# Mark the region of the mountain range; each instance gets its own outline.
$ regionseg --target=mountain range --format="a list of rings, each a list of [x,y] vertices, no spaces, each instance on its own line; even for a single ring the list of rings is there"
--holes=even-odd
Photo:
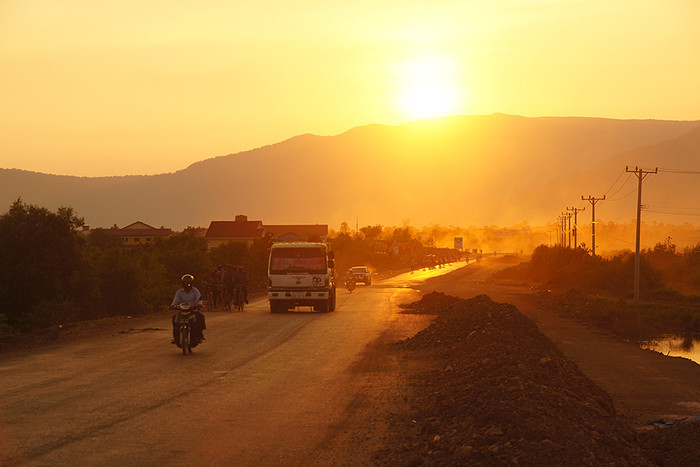
[[[699,222],[700,180],[695,172],[700,171],[700,121],[626,120],[579,117],[526,117],[496,114],[486,116],[457,116],[417,121],[395,126],[375,124],[353,128],[337,136],[302,135],[274,144],[238,153],[204,160],[177,172],[150,176],[86,177],[59,176],[12,169],[0,169],[0,206],[10,206],[15,199],[52,209],[69,205],[92,227],[124,226],[138,220],[157,227],[164,226],[178,230],[188,226],[207,226],[211,220],[233,220],[238,213],[271,224],[327,224],[336,229],[343,220],[351,225],[453,225],[458,226],[540,224],[551,223],[567,207],[586,205],[581,196],[607,197],[596,209],[601,221],[627,221],[636,217],[636,175],[625,172],[625,166],[663,169],[644,179],[643,203],[675,214],[654,213],[661,223]],[[676,211],[695,208],[694,215],[680,216]]]

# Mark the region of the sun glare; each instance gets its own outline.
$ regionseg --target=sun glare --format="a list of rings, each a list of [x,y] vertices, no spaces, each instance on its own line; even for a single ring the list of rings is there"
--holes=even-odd
[[[450,115],[458,110],[461,97],[460,89],[456,82],[456,73],[452,64],[447,60],[436,57],[422,57],[402,64],[399,70],[399,77],[400,83],[397,98],[397,102],[402,111],[408,118],[417,119]]]

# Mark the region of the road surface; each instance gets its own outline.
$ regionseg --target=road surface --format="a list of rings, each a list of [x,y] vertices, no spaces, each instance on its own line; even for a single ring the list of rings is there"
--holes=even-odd
[[[0,465],[277,465],[322,464],[351,465],[366,462],[371,449],[356,449],[369,439],[358,439],[356,428],[382,422],[375,412],[378,401],[399,388],[395,357],[386,351],[386,344],[408,337],[429,324],[429,318],[397,313],[397,304],[417,298],[414,288],[421,280],[464,266],[458,263],[445,269],[405,274],[348,292],[339,288],[337,311],[330,313],[300,312],[272,315],[265,298],[252,302],[243,313],[212,312],[207,315],[206,341],[186,357],[171,343],[170,314],[134,329],[99,338],[84,339],[0,357]]]

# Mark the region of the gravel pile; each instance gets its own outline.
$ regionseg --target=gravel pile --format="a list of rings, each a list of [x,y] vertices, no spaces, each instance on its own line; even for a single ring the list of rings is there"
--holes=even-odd
[[[422,296],[420,300],[413,302],[399,305],[400,308],[404,309],[404,313],[433,314],[437,314],[441,312],[441,310],[462,301],[462,299],[439,292],[432,292]]]
[[[391,423],[391,434],[385,448],[376,454],[377,464],[421,465],[502,465],[513,464],[536,465],[655,465],[641,446],[638,433],[617,417],[610,396],[584,375],[574,363],[565,358],[539,330],[512,305],[493,302],[486,294],[467,300],[430,293],[408,308],[439,314],[432,325],[412,338],[397,344],[407,357],[425,361],[430,369],[411,373],[407,413],[395,414]],[[427,303],[435,303],[436,307],[429,311]]]

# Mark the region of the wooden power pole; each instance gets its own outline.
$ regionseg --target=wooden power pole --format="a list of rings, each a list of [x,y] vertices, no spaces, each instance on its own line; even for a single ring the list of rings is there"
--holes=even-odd
[[[568,208],[567,206],[567,211],[573,211],[574,221],[573,231],[574,235],[574,248],[577,248],[577,232],[578,228],[577,217],[577,213],[585,210],[585,206],[584,208],[574,208],[576,207]]]
[[[658,171],[658,167],[652,171],[646,170],[636,167],[633,171],[626,166],[626,172],[634,172],[638,179],[638,191],[637,210],[636,233],[635,262],[634,291],[634,304],[638,306],[640,295],[640,245],[642,194],[642,183],[643,179],[650,174],[656,174]]]
[[[605,200],[605,195],[601,198],[596,198],[589,195],[588,198],[581,197],[582,200],[586,200],[590,202],[592,206],[592,255],[595,256],[596,254],[595,231],[596,222],[595,213],[595,207],[596,203],[602,200]]]

